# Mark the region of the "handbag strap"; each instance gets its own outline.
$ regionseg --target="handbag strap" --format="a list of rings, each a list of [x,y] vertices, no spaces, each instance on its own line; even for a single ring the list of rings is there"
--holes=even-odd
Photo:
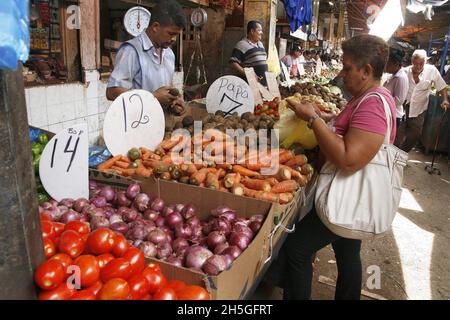
[[[354,115],[359,108],[365,100],[366,100],[370,97],[374,96],[378,96],[381,100],[382,101],[386,117],[387,123],[387,129],[384,141],[384,144],[390,144],[390,138],[392,130],[392,116],[391,111],[387,102],[385,98],[379,93],[375,92],[371,92],[364,97],[354,109],[351,116],[350,121],[351,122],[353,118]]]

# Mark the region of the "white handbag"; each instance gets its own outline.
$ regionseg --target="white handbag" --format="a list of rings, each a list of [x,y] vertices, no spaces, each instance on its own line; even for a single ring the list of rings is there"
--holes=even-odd
[[[407,162],[408,154],[390,143],[390,139],[392,127],[392,114],[388,104],[384,97],[377,93],[372,93],[365,96],[355,109],[353,114],[367,98],[374,95],[380,97],[383,103],[388,125],[385,141],[376,155],[363,169],[351,174],[346,173],[338,168],[329,161],[326,162],[319,175],[315,199],[316,211],[319,217],[329,230],[342,237],[353,239],[365,239],[372,238],[382,235],[389,230],[398,208],[402,191],[403,170]]]

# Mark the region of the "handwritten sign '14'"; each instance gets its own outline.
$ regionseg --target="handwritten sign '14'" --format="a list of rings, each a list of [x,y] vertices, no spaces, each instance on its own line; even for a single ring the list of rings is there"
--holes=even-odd
[[[219,110],[224,112],[228,115],[237,112],[240,116],[247,112],[254,112],[254,96],[248,84],[243,80],[234,76],[225,76],[218,79],[213,83],[208,91],[206,100],[207,106],[207,111],[210,113],[214,113]]]
[[[60,201],[65,198],[71,198],[76,199],[89,197],[88,164],[88,129],[87,124],[80,124],[64,130],[55,135],[46,146],[42,154],[39,166],[39,174],[43,185],[48,194],[55,200]]]
[[[161,143],[164,137],[165,125],[165,120],[163,111],[159,102],[150,92],[143,90],[134,90],[121,94],[113,103],[106,114],[103,129],[104,140],[110,152],[114,155],[126,154],[131,149],[135,147],[146,147],[153,150]]]

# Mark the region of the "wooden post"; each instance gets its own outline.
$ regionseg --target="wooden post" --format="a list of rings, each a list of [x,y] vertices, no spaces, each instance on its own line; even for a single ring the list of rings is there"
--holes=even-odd
[[[33,278],[33,274],[39,263],[44,262],[44,256],[39,217],[36,191],[28,131],[28,123],[22,74],[21,70],[17,71],[6,71],[0,70],[0,142],[1,146],[0,151],[0,225],[1,229],[0,236],[0,300],[25,299],[36,299],[36,290]]]
[[[99,0],[80,0],[80,20],[81,24],[80,35],[81,63],[83,70],[97,70],[101,63],[100,50],[100,5]]]
[[[276,17],[276,9],[278,0],[246,0],[244,8],[244,32],[247,33],[246,27],[248,22],[252,20],[261,21],[264,33],[262,41],[265,47],[267,52],[269,52],[271,45],[275,44]]]

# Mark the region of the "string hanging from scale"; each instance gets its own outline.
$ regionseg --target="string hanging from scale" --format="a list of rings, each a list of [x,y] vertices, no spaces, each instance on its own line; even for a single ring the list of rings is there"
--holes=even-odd
[[[194,61],[198,55],[200,65],[196,65],[196,72],[197,72],[196,76],[197,84],[202,85],[207,84],[207,79],[203,52],[201,42],[201,33],[200,28],[194,27],[194,40],[195,38],[194,49],[190,61],[187,73],[185,79],[185,83],[187,84],[188,79],[193,68]],[[201,83],[199,82],[203,76],[203,82]]]

